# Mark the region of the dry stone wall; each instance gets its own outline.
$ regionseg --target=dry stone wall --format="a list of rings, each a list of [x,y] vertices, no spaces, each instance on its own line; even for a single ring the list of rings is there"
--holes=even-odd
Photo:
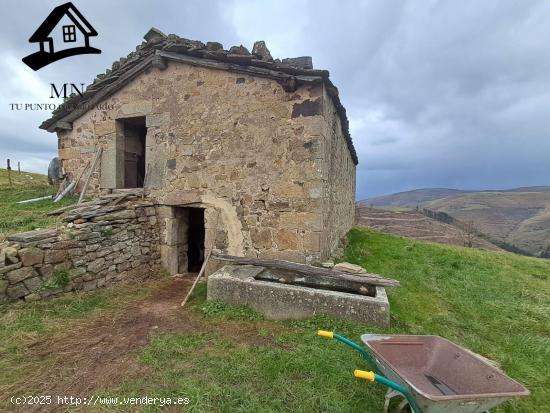
[[[40,230],[11,235],[0,247],[0,302],[16,300],[34,301],[71,291],[80,290],[86,291],[109,285],[117,281],[129,279],[140,279],[146,277],[159,268],[160,261],[159,244],[159,233],[155,207],[147,201],[110,207],[81,208],[79,213],[73,213],[65,217],[66,225],[56,230]]]

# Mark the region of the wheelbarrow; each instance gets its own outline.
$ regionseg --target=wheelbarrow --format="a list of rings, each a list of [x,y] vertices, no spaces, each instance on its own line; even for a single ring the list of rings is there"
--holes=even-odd
[[[328,331],[318,330],[318,336],[336,339],[358,351],[368,363],[372,371],[355,370],[354,374],[356,378],[379,383],[388,387],[383,409],[386,413],[395,399],[401,399],[393,412],[434,413],[484,413],[510,399],[529,395],[529,391],[518,382],[510,378],[484,358],[439,336],[387,335],[364,334],[360,337],[367,349],[341,335]]]

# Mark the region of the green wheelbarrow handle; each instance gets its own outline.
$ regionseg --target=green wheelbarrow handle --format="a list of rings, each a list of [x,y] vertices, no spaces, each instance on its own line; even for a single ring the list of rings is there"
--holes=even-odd
[[[407,400],[414,413],[422,413],[422,411],[408,390],[399,384],[388,379],[381,374],[371,354],[361,346],[345,337],[330,331],[319,330],[317,335],[327,338],[336,339],[358,351],[368,363],[373,371],[369,371],[355,370],[354,375],[358,378],[367,380],[372,382],[376,381],[401,393]]]

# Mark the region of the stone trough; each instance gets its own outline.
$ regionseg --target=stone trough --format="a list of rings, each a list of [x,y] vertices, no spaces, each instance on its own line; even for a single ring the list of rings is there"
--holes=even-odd
[[[313,277],[281,270],[251,265],[226,265],[208,277],[207,300],[216,300],[232,305],[245,305],[261,313],[268,319],[299,319],[306,318],[319,314],[323,314],[388,328],[390,321],[390,307],[384,287],[319,276]]]

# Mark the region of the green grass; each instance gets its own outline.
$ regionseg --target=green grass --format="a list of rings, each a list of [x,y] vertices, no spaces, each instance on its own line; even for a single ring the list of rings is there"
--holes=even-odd
[[[527,258],[506,253],[495,253],[422,242],[356,229],[350,233],[345,259],[364,266],[370,271],[400,279],[402,288],[388,290],[392,313],[392,328],[384,330],[319,316],[309,320],[286,322],[268,322],[249,309],[204,301],[205,285],[201,286],[190,304],[206,323],[221,322],[227,330],[245,325],[252,326],[254,333],[247,339],[235,339],[221,330],[183,334],[166,333],[159,336],[139,355],[139,361],[150,369],[150,376],[128,381],[107,394],[175,396],[188,396],[192,402],[185,411],[202,412],[276,412],[280,411],[293,412],[381,412],[385,388],[353,380],[352,373],[355,368],[365,368],[365,363],[353,351],[338,343],[316,338],[315,331],[320,328],[335,329],[357,341],[363,331],[440,335],[498,362],[508,374],[524,383],[533,392],[530,397],[504,405],[495,412],[530,412],[539,411],[550,404],[550,382],[547,367],[550,356],[550,322],[549,287],[550,261]],[[146,411],[161,411],[151,407]]]
[[[65,196],[59,203],[53,203],[52,200],[48,199],[26,204],[16,204],[19,201],[50,195],[54,192],[54,188],[47,183],[47,179],[44,175],[34,174],[23,172],[19,173],[12,171],[12,186],[9,186],[7,170],[0,168],[0,241],[10,234],[20,232],[50,227],[56,224],[56,217],[48,217],[46,212],[74,203],[77,198]]]
[[[245,307],[236,307],[205,301],[206,284],[199,284],[186,309],[197,326],[180,332],[158,331],[149,345],[135,355],[146,373],[127,378],[120,383],[98,391],[99,395],[126,396],[188,397],[191,403],[178,412],[381,412],[385,390],[381,385],[356,381],[352,375],[354,369],[367,367],[357,353],[339,343],[315,337],[316,329],[334,329],[357,341],[361,332],[378,332],[440,335],[498,362],[507,374],[525,384],[532,393],[529,397],[507,403],[493,412],[522,413],[541,412],[550,405],[550,376],[547,371],[550,354],[550,261],[519,256],[509,253],[490,252],[416,241],[365,230],[351,230],[344,259],[362,265],[370,271],[401,280],[402,287],[388,290],[392,314],[392,328],[382,329],[320,316],[305,320],[278,322],[264,320],[262,316]],[[17,353],[23,359],[22,338],[27,334],[52,334],[70,319],[85,322],[93,314],[113,306],[123,308],[128,286],[13,308],[4,311],[18,313],[0,319],[0,349],[4,348],[0,370],[10,372]],[[163,408],[149,406],[139,410],[146,412],[167,411]],[[118,406],[119,411],[134,411],[132,407]],[[99,411],[113,411],[114,407]]]

